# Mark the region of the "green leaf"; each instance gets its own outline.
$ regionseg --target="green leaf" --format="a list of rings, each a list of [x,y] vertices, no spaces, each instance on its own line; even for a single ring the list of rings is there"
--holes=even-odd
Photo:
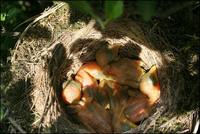
[[[94,16],[94,13],[92,8],[88,1],[83,0],[79,1],[80,0],[76,1],[69,1],[70,6],[71,6],[76,9],[82,12],[83,13],[88,14],[92,16]]]
[[[4,109],[6,109],[2,106],[4,105],[0,105],[0,120],[1,122],[4,118],[5,117],[5,113]]]
[[[137,9],[139,13],[145,21],[149,21],[152,17],[153,15],[154,17],[155,13],[156,1],[154,0],[148,1],[142,0],[138,0],[137,2],[137,6],[138,8]]]
[[[110,21],[118,18],[123,14],[123,10],[124,6],[123,5],[123,1],[119,0],[120,1],[105,1],[104,9],[106,20],[105,24],[106,23]]]
[[[68,2],[71,7],[76,9],[82,12],[83,13],[87,14],[91,16],[95,19],[96,19],[96,20],[100,25],[102,29],[104,29],[104,25],[100,17],[95,14],[91,6],[88,1],[82,0],[80,1],[70,1]]]
[[[18,17],[16,15],[21,13],[22,12],[19,8],[15,7],[11,8],[8,12],[7,15],[9,18]]]
[[[18,20],[19,22],[22,16],[23,17],[24,14],[23,14],[22,10],[16,7],[12,7],[12,8],[8,10],[6,18],[6,22],[11,24],[12,25],[16,24]]]
[[[6,15],[8,14],[4,13],[0,13],[0,21],[5,21],[6,19]]]

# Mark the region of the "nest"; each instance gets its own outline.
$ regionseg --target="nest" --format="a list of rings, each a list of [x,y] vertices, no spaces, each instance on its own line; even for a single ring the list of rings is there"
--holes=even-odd
[[[107,42],[112,45],[113,44],[118,43],[122,45],[119,51],[120,55],[126,57],[132,57],[136,55],[142,59],[146,64],[146,68],[150,68],[154,63],[158,69],[158,75],[161,87],[161,97],[159,102],[155,107],[149,118],[141,122],[139,126],[129,131],[130,132],[155,132],[155,130],[163,131],[171,121],[165,121],[165,124],[160,120],[162,116],[170,115],[177,105],[176,96],[177,98],[179,92],[183,87],[183,80],[179,75],[182,65],[172,47],[170,47],[164,38],[154,32],[153,28],[150,29],[141,23],[126,19],[115,22],[109,24],[104,31],[99,29],[94,20],[90,20],[89,22],[78,22],[74,24],[70,24],[70,14],[68,4],[60,3],[47,10],[33,21],[25,30],[19,39],[13,52],[11,60],[13,73],[15,82],[19,81],[23,81],[25,86],[26,97],[24,100],[27,108],[22,110],[31,118],[29,124],[25,119],[22,124],[28,127],[27,131],[50,132],[89,132],[80,124],[78,124],[70,120],[70,116],[65,112],[65,106],[60,99],[60,93],[62,89],[62,83],[68,79],[71,75],[76,73],[82,64],[88,61],[94,60],[94,55],[103,42]],[[187,120],[183,128],[183,130],[189,127],[191,120]],[[185,116],[191,115],[191,113],[187,113]],[[167,132],[172,131],[168,127]],[[180,118],[174,116],[170,118]]]

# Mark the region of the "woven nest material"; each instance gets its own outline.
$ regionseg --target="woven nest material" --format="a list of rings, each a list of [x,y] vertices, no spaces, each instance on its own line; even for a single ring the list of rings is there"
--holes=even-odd
[[[28,110],[24,110],[32,117],[31,128],[43,132],[88,132],[82,125],[79,125],[71,121],[64,109],[65,105],[62,105],[59,97],[62,89],[62,83],[68,79],[73,74],[75,74],[81,65],[86,62],[94,59],[95,52],[100,48],[104,41],[110,44],[120,43],[122,46],[119,52],[121,56],[132,58],[135,54],[142,59],[146,64],[146,68],[150,68],[154,64],[156,64],[158,71],[158,75],[161,86],[161,97],[159,102],[155,107],[149,118],[140,123],[138,127],[128,132],[145,132],[152,131],[152,129],[159,129],[161,130],[168,126],[167,124],[159,124],[158,121],[161,116],[170,111],[176,108],[176,98],[182,87],[183,80],[178,74],[181,67],[181,63],[171,47],[167,44],[163,38],[153,33],[152,31],[141,29],[141,25],[142,24],[125,19],[109,24],[103,32],[96,25],[94,20],[89,21],[87,24],[83,22],[79,22],[75,24],[70,24],[69,18],[70,16],[68,5],[61,3],[46,11],[32,22],[22,34],[17,43],[13,53],[11,61],[12,65],[12,71],[15,77],[15,81],[23,80],[25,82],[27,93],[27,97],[24,101],[28,104]],[[183,129],[187,128],[190,121],[186,121]],[[150,39],[153,35],[155,39],[153,43]],[[159,48],[166,48],[162,50]]]

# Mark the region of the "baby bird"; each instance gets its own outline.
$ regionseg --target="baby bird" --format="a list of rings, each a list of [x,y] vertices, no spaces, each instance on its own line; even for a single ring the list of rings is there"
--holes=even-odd
[[[62,98],[63,99],[65,103],[70,104],[74,103],[76,101],[80,100],[81,96],[81,84],[73,80],[69,81],[68,84],[67,82],[65,87],[64,85],[64,87],[61,94]]]
[[[87,72],[82,68],[78,71],[78,72],[75,77],[75,80],[79,82],[81,85],[83,89],[83,90],[88,87],[95,88],[99,87],[98,86],[97,80],[93,77]]]
[[[125,116],[131,121],[135,123],[142,120],[147,117],[148,117],[151,110],[152,105],[154,105],[160,97],[160,86],[157,75],[157,69],[155,65],[153,66],[152,66],[148,72],[142,76],[140,84],[140,91],[144,94],[140,94],[140,95],[130,99],[124,111]]]
[[[140,67],[144,65],[144,63],[140,60],[134,60],[126,58],[120,58],[120,59],[116,61],[109,64],[109,68],[106,69],[106,72],[113,77],[114,80],[123,85],[127,85],[133,88],[138,88],[139,86],[139,82],[143,74],[145,73],[143,69]]]
[[[81,72],[85,72],[89,74],[91,76],[97,80],[101,81],[101,80],[105,79],[106,80],[113,80],[112,77],[109,76],[105,74],[104,73],[102,69],[96,62],[93,61],[89,62],[85,63],[87,64],[82,65],[77,74],[78,77],[80,73],[80,77],[81,76]]]
[[[89,62],[81,66],[81,67],[77,73],[75,77],[75,80],[81,83],[83,94],[83,99],[90,100],[91,102],[91,99],[95,99],[99,100],[102,96],[102,94],[97,90],[99,89],[97,80],[101,81],[105,79],[112,79],[111,77],[104,75],[104,74],[100,66],[95,62]]]
[[[140,96],[135,97],[137,98],[132,98],[128,100],[127,104],[123,112],[127,119],[134,123],[136,123],[148,117],[149,116],[150,108],[149,104],[148,103],[148,98],[144,95],[140,94]]]
[[[140,67],[144,65],[144,63],[140,60],[134,60],[126,58],[120,58],[118,55],[118,53],[120,46],[119,44],[114,44],[112,48],[111,46],[109,49],[108,45],[105,45],[96,52],[96,60],[99,65],[100,65],[107,75],[111,75],[112,79],[113,80],[118,82],[121,84],[127,85],[132,87],[134,88],[138,88],[139,86],[139,81],[141,77],[144,73],[144,70]]]
[[[113,96],[117,96],[115,98],[118,97],[118,101],[119,100],[121,96],[120,93],[121,86],[117,83],[115,81],[103,80],[101,82],[100,80],[99,86],[99,90],[98,90],[101,97],[101,98],[98,99],[98,101],[101,105],[102,103],[102,106],[106,108],[109,107],[108,109],[110,109],[110,107],[113,107],[113,103],[117,103],[115,101],[117,100],[115,100]]]
[[[113,46],[111,47],[107,46],[109,45],[108,44],[104,45],[97,51],[95,56],[96,58],[97,63],[103,68],[106,68],[109,63],[118,59],[118,53],[120,45],[118,44],[113,44]]]
[[[75,105],[70,107],[73,107],[76,111],[76,118],[78,118],[91,132],[104,133],[110,133],[112,132],[111,123],[111,118],[110,113],[106,110],[99,104],[95,101],[94,100],[88,103],[83,104],[85,105]]]
[[[118,84],[118,83],[114,81],[109,81],[105,80],[101,82],[100,82],[99,86],[101,87],[100,91],[105,91],[107,93],[108,99],[106,103],[109,103],[109,109],[112,115],[112,131],[115,133],[119,133],[124,132],[130,129],[135,127],[136,125],[128,120],[124,115],[123,111],[126,105],[126,96],[124,96],[123,92],[122,94],[123,90],[127,90],[127,87],[122,86]]]
[[[157,69],[155,65],[153,65],[147,73],[142,76],[140,83],[140,91],[147,96],[148,96],[149,100],[148,101],[150,106],[156,103],[157,101],[160,97],[160,85],[157,75]]]

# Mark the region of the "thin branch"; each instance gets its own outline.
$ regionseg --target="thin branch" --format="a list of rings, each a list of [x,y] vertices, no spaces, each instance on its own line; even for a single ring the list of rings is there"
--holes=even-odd
[[[27,132],[23,130],[20,125],[17,124],[15,120],[10,117],[8,117],[8,119],[13,126],[21,133],[25,133]]]

